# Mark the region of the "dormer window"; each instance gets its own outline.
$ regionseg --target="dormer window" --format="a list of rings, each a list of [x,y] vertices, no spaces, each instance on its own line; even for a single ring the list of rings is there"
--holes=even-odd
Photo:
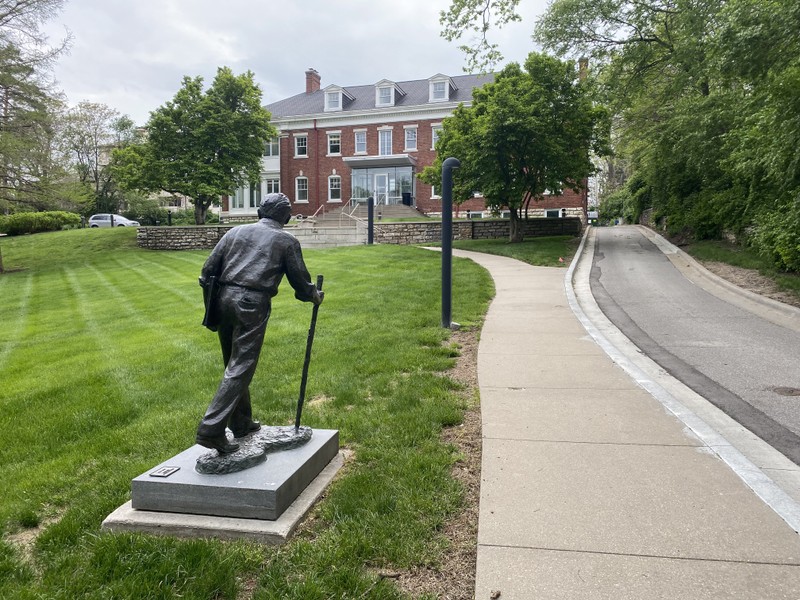
[[[335,85],[331,85],[324,89],[324,112],[335,112],[342,111],[346,102],[355,99],[345,89]]]
[[[375,107],[391,107],[396,105],[396,104],[405,93],[396,83],[388,80],[383,80],[375,84]]]
[[[392,87],[386,86],[378,88],[377,101],[377,106],[392,106],[394,103],[394,91]]]
[[[325,99],[325,111],[337,111],[341,110],[341,92],[337,91],[330,92],[326,92]]]
[[[429,102],[445,102],[450,100],[450,96],[451,90],[455,90],[456,88],[451,78],[444,75],[437,75],[429,79]]]

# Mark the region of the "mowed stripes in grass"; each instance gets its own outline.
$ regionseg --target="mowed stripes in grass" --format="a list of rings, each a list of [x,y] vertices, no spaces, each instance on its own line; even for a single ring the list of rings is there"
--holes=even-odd
[[[7,436],[0,446],[0,521],[4,534],[0,549],[0,598],[236,598],[243,581],[254,580],[256,598],[401,598],[391,581],[379,580],[373,567],[407,568],[436,562],[446,544],[439,534],[442,523],[460,507],[461,490],[448,471],[456,456],[438,437],[442,427],[459,423],[465,403],[446,374],[457,351],[447,344],[448,332],[440,327],[440,256],[418,248],[379,246],[305,252],[311,275],[325,274],[326,300],[320,309],[303,422],[314,427],[339,429],[342,443],[353,451],[353,459],[331,489],[311,529],[280,550],[243,542],[227,543],[99,533],[102,518],[129,498],[130,479],[193,444],[194,430],[220,379],[221,359],[215,336],[200,326],[202,307],[197,275],[208,252],[151,252],[135,248],[133,229],[71,231],[2,240],[5,267],[18,270],[0,277],[0,425]],[[276,299],[260,364],[251,388],[256,416],[268,424],[292,423],[312,305],[297,302],[285,281]],[[453,318],[463,324],[479,324],[492,292],[491,279],[470,261],[455,260]],[[20,539],[36,539],[28,551]]]

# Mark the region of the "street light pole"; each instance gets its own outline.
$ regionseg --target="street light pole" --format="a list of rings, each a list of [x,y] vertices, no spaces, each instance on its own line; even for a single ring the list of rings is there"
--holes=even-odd
[[[442,327],[452,328],[452,208],[453,169],[460,168],[460,161],[452,156],[443,161],[442,170],[442,322]]]

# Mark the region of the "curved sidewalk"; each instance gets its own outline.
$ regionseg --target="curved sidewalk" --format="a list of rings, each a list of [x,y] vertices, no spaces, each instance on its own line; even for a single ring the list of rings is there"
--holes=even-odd
[[[476,592],[477,599],[623,599],[800,598],[800,537],[691,431],[605,354],[572,311],[567,298],[564,269],[535,267],[504,257],[457,251],[488,269],[495,281],[496,293],[482,330],[478,356],[478,372],[482,406],[483,442]]]

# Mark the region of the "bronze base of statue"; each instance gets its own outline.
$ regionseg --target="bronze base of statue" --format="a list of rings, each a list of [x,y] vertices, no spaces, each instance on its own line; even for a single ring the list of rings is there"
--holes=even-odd
[[[238,450],[230,453],[224,453],[214,450],[205,453],[197,459],[195,470],[203,474],[221,474],[238,472],[255,466],[265,461],[268,453],[298,447],[308,442],[312,436],[312,431],[310,427],[302,426],[296,430],[294,426],[271,426],[263,427],[244,437],[237,438]],[[233,434],[228,431],[228,443],[233,444]]]

